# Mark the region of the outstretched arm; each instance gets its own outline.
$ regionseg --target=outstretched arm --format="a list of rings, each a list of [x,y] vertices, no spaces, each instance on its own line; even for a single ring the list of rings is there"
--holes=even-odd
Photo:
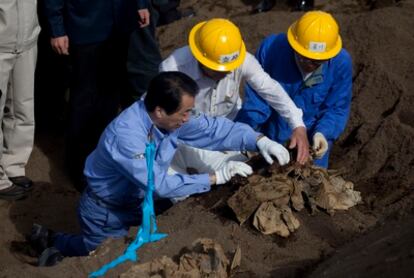
[[[266,73],[259,63],[250,53],[246,58],[246,62],[243,66],[247,81],[251,88],[261,97],[277,112],[288,122],[293,131],[289,148],[297,148],[298,152],[297,161],[303,164],[309,159],[309,142],[307,136],[306,128],[302,118],[302,110],[298,108],[280,84]]]
[[[333,84],[326,99],[320,107],[320,115],[316,125],[313,131],[314,134],[318,132],[322,133],[327,140],[336,140],[344,130],[349,117],[352,94],[352,62],[348,53],[344,51],[339,54],[339,55],[336,67],[335,68],[335,79]]]

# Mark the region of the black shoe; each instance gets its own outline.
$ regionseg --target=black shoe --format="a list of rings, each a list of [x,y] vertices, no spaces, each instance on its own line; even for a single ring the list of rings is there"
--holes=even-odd
[[[57,264],[62,261],[64,257],[60,252],[59,250],[54,247],[50,247],[50,248],[45,249],[39,257],[38,264],[38,266],[48,267],[53,266]]]
[[[313,9],[314,7],[314,0],[299,0],[297,5],[296,10],[301,11],[308,11]]]
[[[13,184],[10,187],[0,190],[0,199],[12,201],[15,200],[20,200],[25,198],[26,196],[27,198],[27,193],[25,189],[21,187],[16,185],[17,184]]]
[[[265,12],[271,10],[275,4],[276,1],[274,0],[263,0],[253,9],[252,14]]]
[[[32,227],[30,236],[28,238],[30,245],[37,253],[39,255],[43,253],[45,249],[46,249],[53,246],[53,240],[54,232],[38,224],[34,223]]]
[[[9,177],[9,180],[14,184],[22,188],[26,191],[31,191],[33,187],[33,182],[28,177],[24,176],[18,176],[16,177]]]

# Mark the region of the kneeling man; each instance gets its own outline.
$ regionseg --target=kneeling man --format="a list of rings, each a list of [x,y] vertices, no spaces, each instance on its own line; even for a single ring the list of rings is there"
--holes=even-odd
[[[31,239],[40,255],[39,265],[52,265],[62,256],[84,256],[94,249],[108,237],[121,237],[127,235],[130,226],[139,225],[141,220],[140,202],[142,202],[147,184],[147,169],[145,157],[146,144],[152,141],[156,146],[155,160],[153,165],[155,198],[176,198],[209,191],[212,185],[224,184],[237,174],[246,176],[252,173],[252,169],[245,163],[234,161],[214,172],[194,175],[180,174],[169,175],[167,172],[177,147],[180,143],[199,148],[218,150],[259,151],[269,163],[273,163],[272,156],[276,157],[280,165],[289,163],[289,153],[283,146],[256,132],[246,124],[233,122],[225,118],[208,116],[194,112],[194,101],[199,89],[196,83],[183,72],[163,72],[156,76],[150,83],[146,97],[143,101],[138,101],[123,112],[105,129],[96,148],[87,159],[84,173],[87,178],[88,185],[81,198],[78,212],[81,229],[80,235],[60,233],[51,234],[48,230],[38,225],[34,227]]]

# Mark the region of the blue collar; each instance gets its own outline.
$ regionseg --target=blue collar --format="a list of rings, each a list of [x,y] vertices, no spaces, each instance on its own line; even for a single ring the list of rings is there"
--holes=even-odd
[[[170,134],[168,133],[164,133],[157,127],[156,126],[151,119],[146,108],[143,100],[142,100],[138,102],[139,115],[143,122],[144,128],[148,135],[149,136],[151,135],[153,139],[157,139],[155,140],[160,141],[164,138]]]
[[[324,64],[322,64],[313,72],[312,72],[311,76],[304,82],[304,86],[308,88],[312,87],[315,85],[323,83],[324,80],[323,75],[323,70]]]

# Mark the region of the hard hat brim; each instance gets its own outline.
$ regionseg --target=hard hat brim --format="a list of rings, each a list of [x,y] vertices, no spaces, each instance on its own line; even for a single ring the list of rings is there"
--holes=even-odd
[[[231,71],[239,67],[244,61],[246,54],[246,48],[244,43],[242,40],[239,56],[237,59],[231,62],[224,64],[217,63],[212,61],[204,56],[199,47],[197,43],[197,36],[200,29],[207,21],[204,21],[194,26],[190,32],[189,37],[189,46],[191,51],[193,55],[196,59],[198,61],[203,65],[210,69],[223,72],[227,71]]]
[[[298,43],[293,33],[293,29],[295,28],[296,22],[289,27],[287,34],[288,41],[291,46],[296,52],[305,57],[310,59],[319,60],[326,60],[330,59],[334,57],[339,53],[342,48],[342,41],[340,36],[338,34],[338,38],[336,43],[334,47],[328,51],[322,52],[314,52],[310,51],[302,46],[300,43]]]

